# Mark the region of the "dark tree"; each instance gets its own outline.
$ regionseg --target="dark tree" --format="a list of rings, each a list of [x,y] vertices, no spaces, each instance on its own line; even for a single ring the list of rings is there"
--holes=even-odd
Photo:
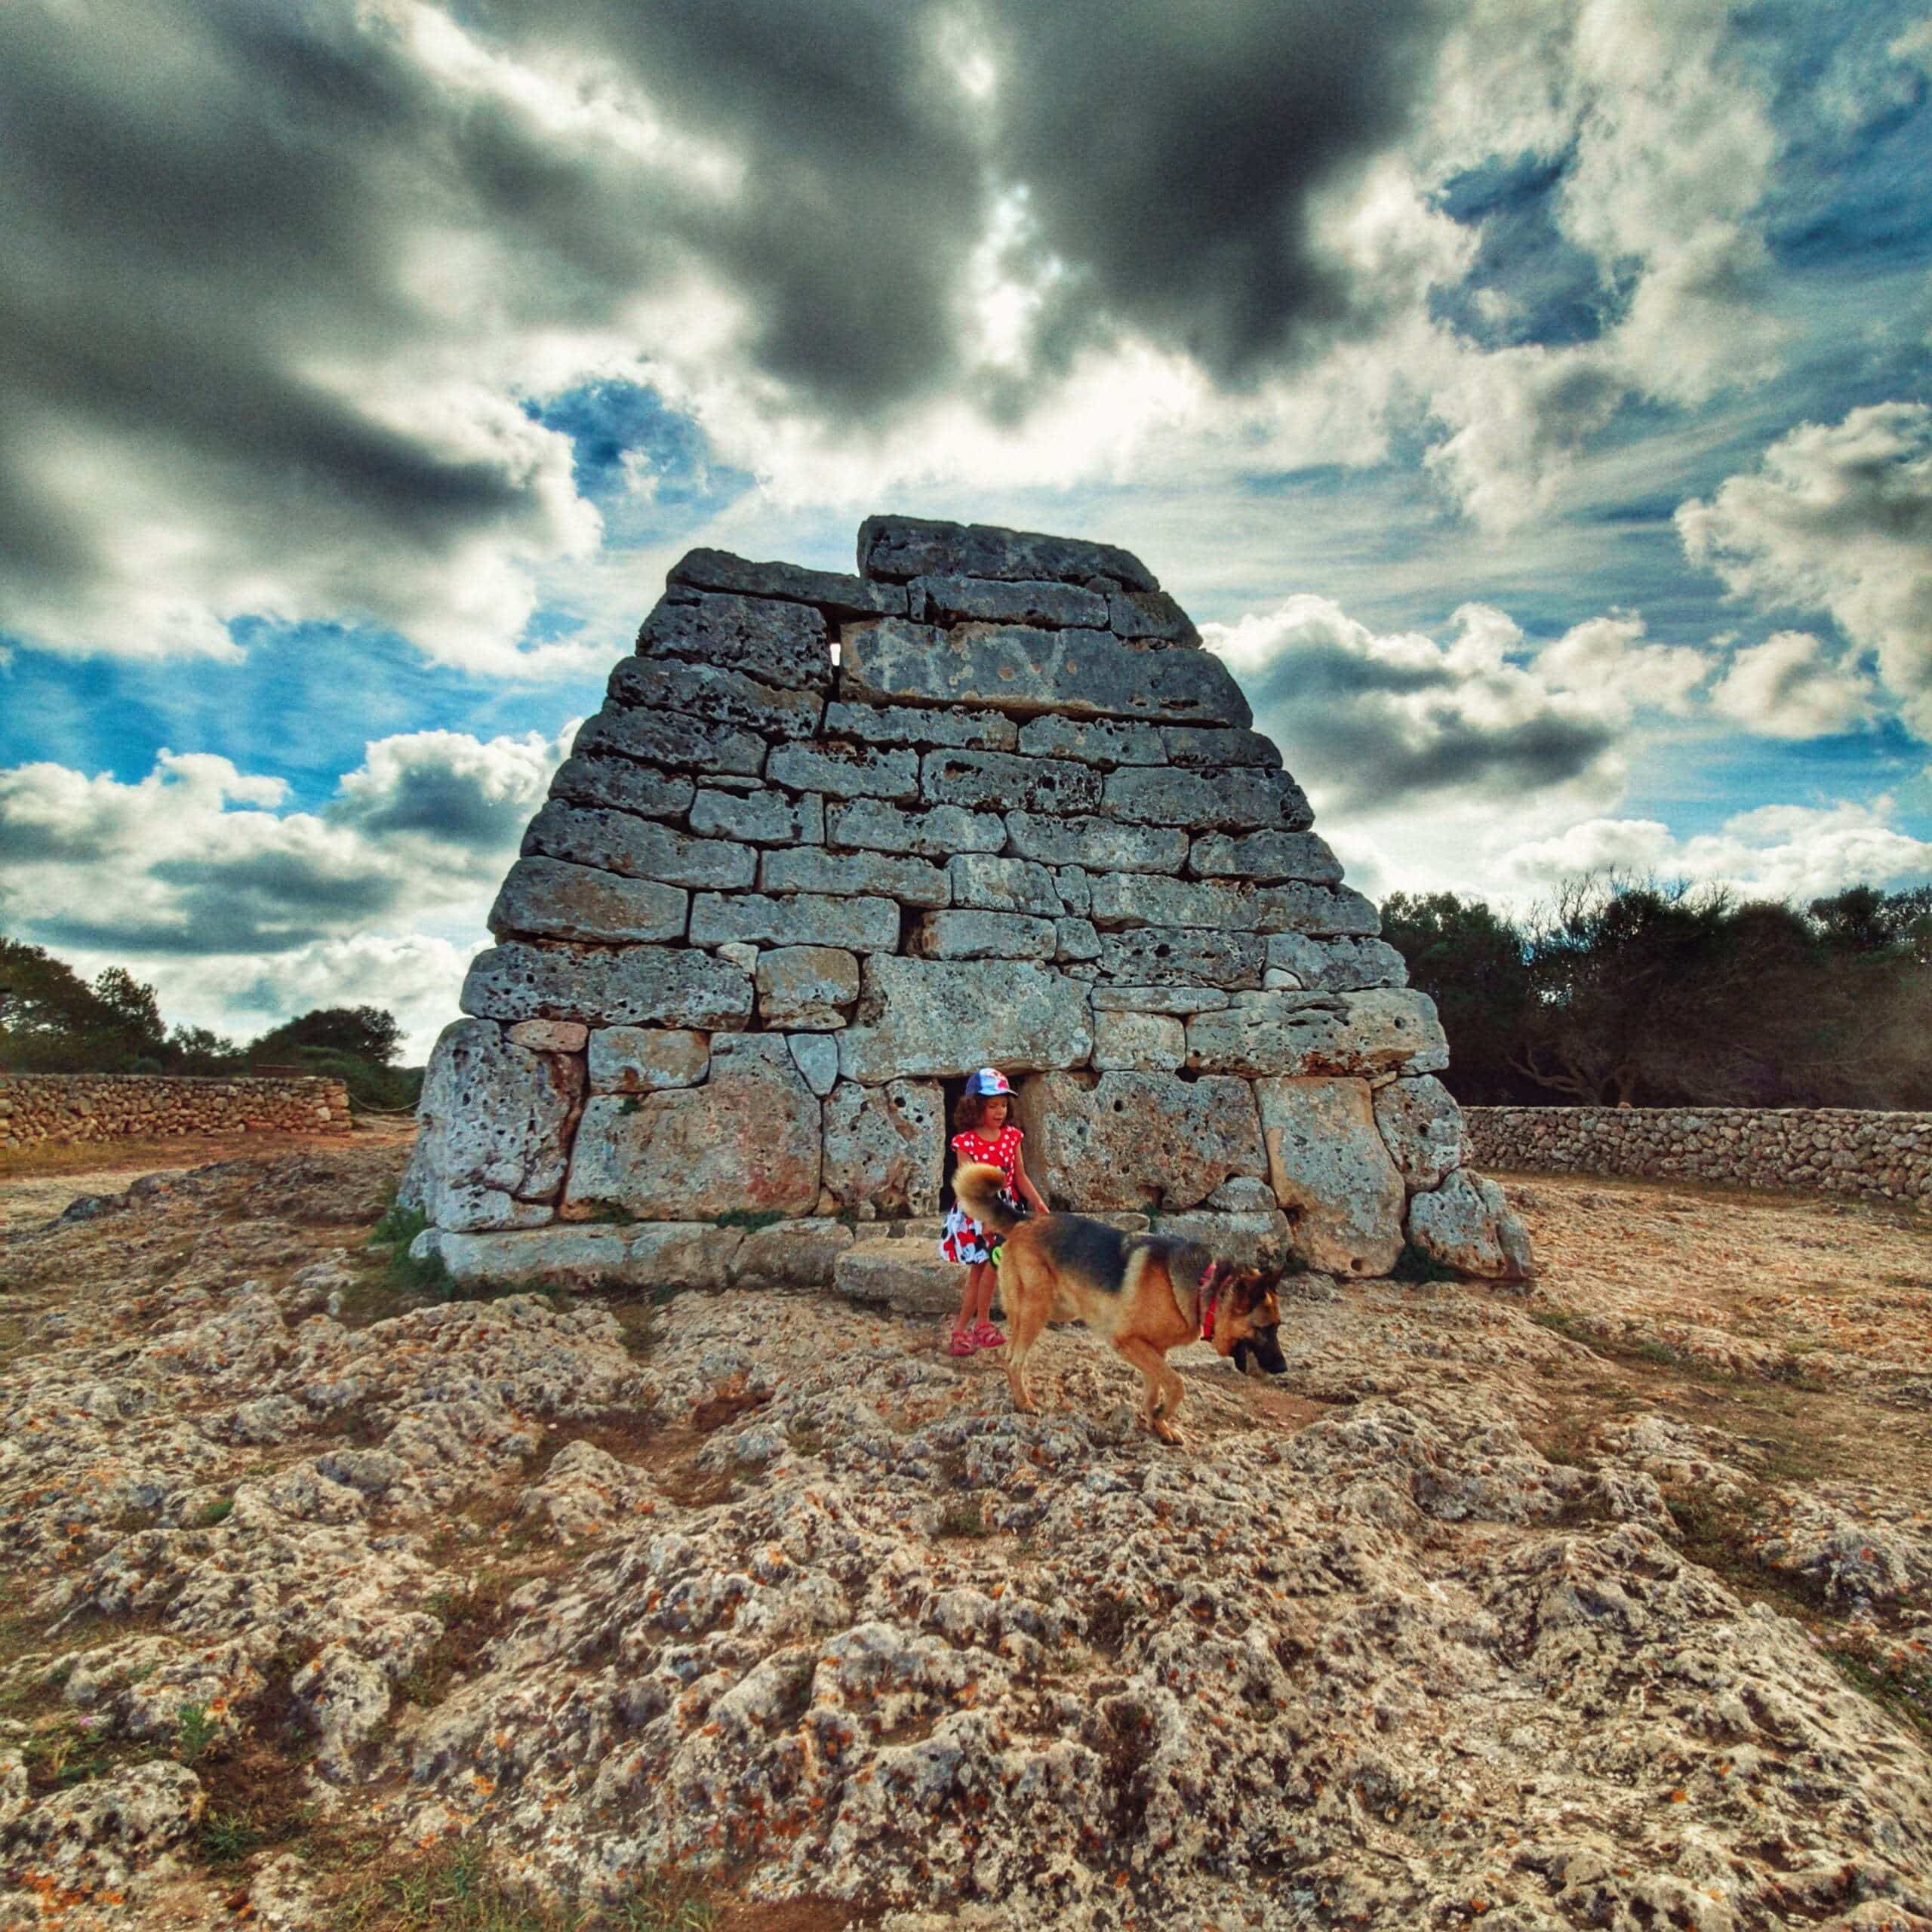
[[[394,1016],[385,1010],[368,1006],[316,1009],[291,1020],[262,1035],[248,1048],[251,1059],[272,1062],[276,1057],[298,1058],[303,1050],[342,1056],[384,1067],[392,1064],[400,1047],[403,1030]]]
[[[1404,957],[1411,983],[1435,1001],[1451,1046],[1447,1082],[1460,1099],[1474,1105],[1537,1097],[1534,1086],[1516,1067],[1531,995],[1522,937],[1512,922],[1482,901],[1447,893],[1417,895],[1392,894],[1382,908],[1383,937]]]

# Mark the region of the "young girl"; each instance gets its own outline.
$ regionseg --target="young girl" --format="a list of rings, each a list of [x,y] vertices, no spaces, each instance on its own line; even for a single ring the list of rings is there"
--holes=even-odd
[[[1011,1090],[1004,1075],[989,1067],[971,1075],[954,1112],[952,1147],[961,1164],[983,1163],[999,1168],[1004,1176],[1004,1192],[1023,1199],[1037,1213],[1049,1211],[1024,1169],[1021,1151],[1023,1131],[1008,1124]],[[949,1213],[940,1247],[944,1258],[968,1266],[960,1307],[947,1346],[949,1355],[965,1357],[978,1349],[1003,1346],[1004,1337],[988,1318],[995,1281],[992,1254],[1000,1242],[955,1204]]]

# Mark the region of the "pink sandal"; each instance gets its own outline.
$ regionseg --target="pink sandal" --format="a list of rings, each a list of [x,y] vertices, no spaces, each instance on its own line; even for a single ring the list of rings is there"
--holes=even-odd
[[[991,1349],[1004,1346],[1006,1338],[1000,1331],[989,1321],[982,1321],[974,1327],[968,1338],[974,1349]]]
[[[946,1352],[951,1357],[968,1357],[974,1352],[976,1345],[969,1331],[961,1328],[955,1328],[952,1331]]]

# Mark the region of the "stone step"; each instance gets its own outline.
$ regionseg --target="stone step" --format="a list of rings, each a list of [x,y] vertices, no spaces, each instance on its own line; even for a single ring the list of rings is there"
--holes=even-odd
[[[961,1267],[941,1257],[934,1242],[918,1239],[888,1238],[861,1240],[839,1255],[833,1269],[833,1286],[839,1292],[860,1300],[884,1303],[904,1312],[926,1315],[949,1315],[957,1312],[964,1278]]]

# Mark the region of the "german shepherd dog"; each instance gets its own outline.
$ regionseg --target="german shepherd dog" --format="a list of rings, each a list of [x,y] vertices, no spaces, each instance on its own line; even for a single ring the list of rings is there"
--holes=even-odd
[[[1000,1259],[1000,1293],[1010,1321],[1006,1370],[1015,1405],[1022,1412],[1038,1412],[1026,1378],[1029,1355],[1048,1321],[1078,1319],[1103,1336],[1145,1379],[1145,1425],[1164,1442],[1182,1442],[1174,1422],[1185,1392],[1182,1380],[1165,1362],[1168,1351],[1198,1338],[1208,1339],[1223,1357],[1250,1350],[1271,1374],[1285,1370],[1277,1337],[1280,1314],[1275,1288],[1283,1270],[1241,1267],[1217,1257],[1199,1243],[1173,1237],[1124,1235],[1102,1221],[1064,1213],[1026,1219],[1001,1197],[1001,1171],[990,1164],[966,1164],[954,1176],[955,1198],[976,1221],[1006,1238]]]

